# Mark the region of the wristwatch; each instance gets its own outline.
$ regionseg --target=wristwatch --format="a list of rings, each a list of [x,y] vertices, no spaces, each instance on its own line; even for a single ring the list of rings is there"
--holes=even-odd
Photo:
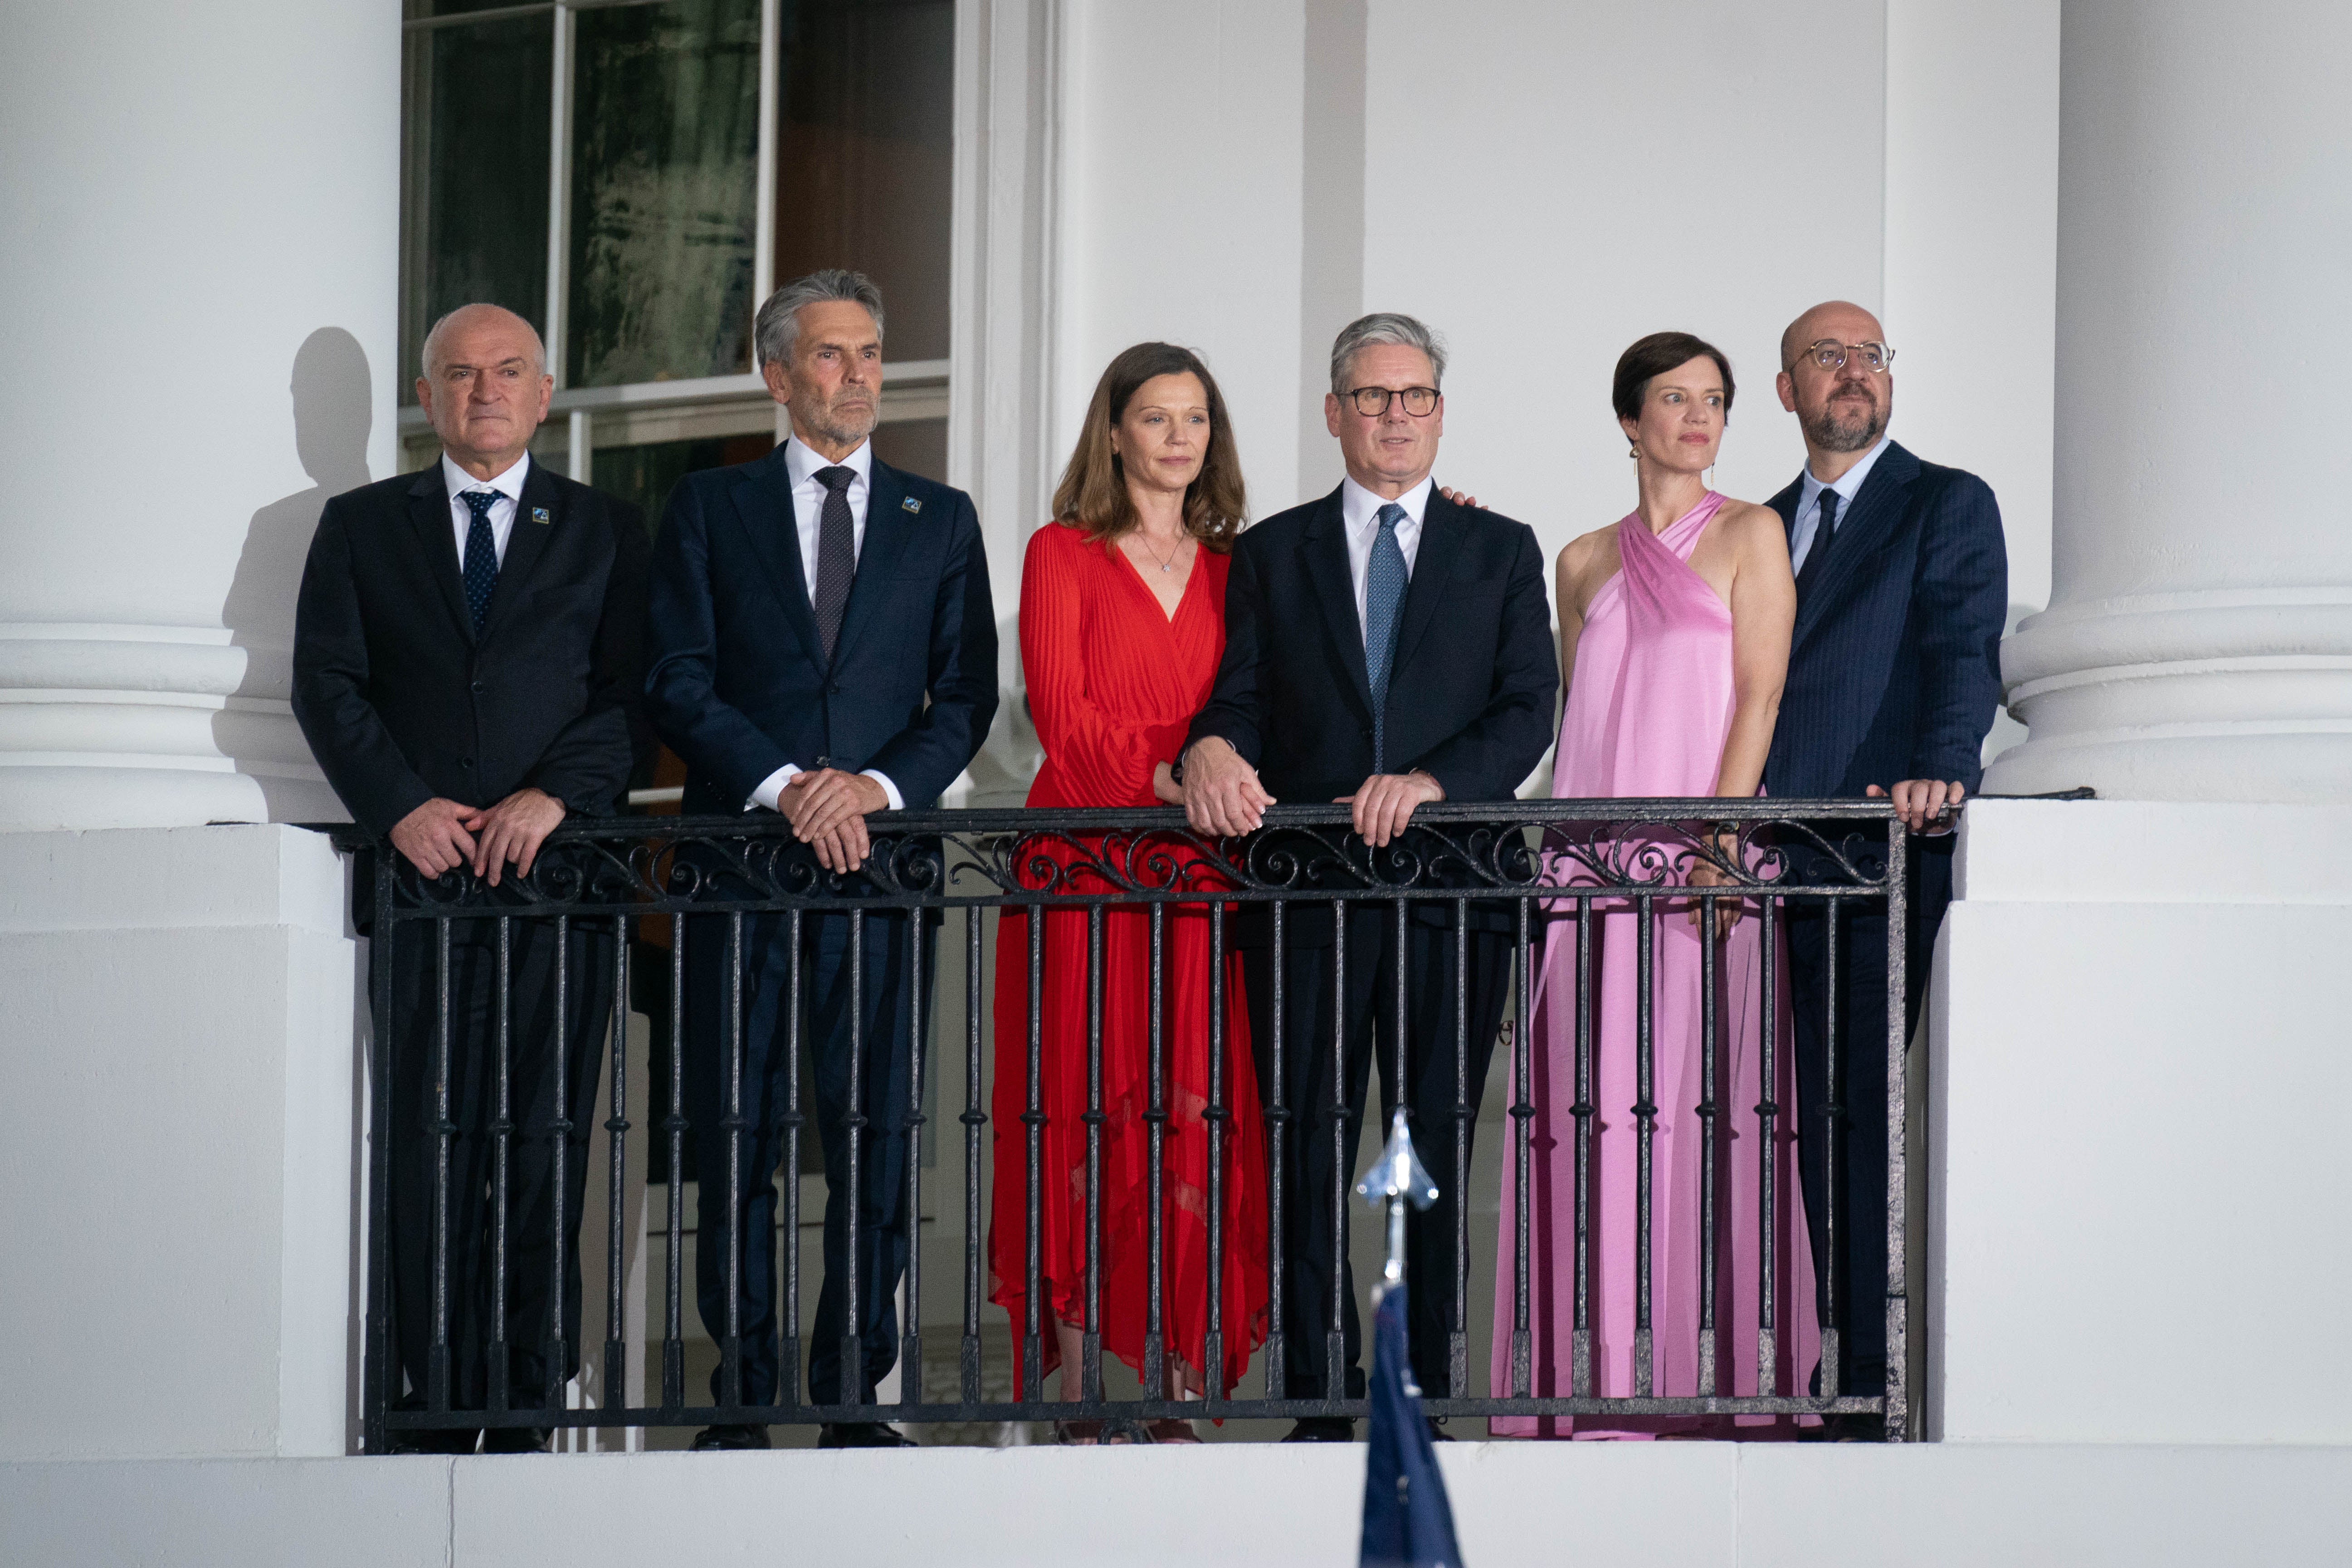
[[[1181,748],[1179,752],[1170,764],[1171,781],[1180,786],[1183,784],[1184,773],[1184,752]]]

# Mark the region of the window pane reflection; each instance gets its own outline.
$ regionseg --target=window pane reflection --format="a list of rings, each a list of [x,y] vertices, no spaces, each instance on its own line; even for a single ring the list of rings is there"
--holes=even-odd
[[[845,266],[864,270],[884,289],[887,317],[887,359],[899,363],[948,357],[954,20],[953,0],[785,0],[782,21],[775,265],[779,283],[822,267]]]
[[[748,435],[595,447],[593,458],[593,481],[596,489],[638,505],[644,510],[648,534],[658,535],[671,490],[688,473],[752,461],[771,452],[775,443],[772,434]]]
[[[404,401],[414,402],[412,383],[423,338],[435,319],[461,304],[480,300],[504,305],[545,331],[552,19],[541,15],[408,32],[404,53],[407,154],[404,161],[406,208],[401,383]]]
[[[760,5],[757,0],[671,0],[665,4],[576,12],[567,377],[572,385],[599,385],[723,374],[749,369],[756,203]]]

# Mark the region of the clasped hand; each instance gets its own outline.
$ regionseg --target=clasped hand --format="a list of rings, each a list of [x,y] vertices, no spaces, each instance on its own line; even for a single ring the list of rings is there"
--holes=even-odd
[[[395,824],[389,834],[393,844],[423,874],[435,878],[465,865],[494,887],[499,885],[505,866],[515,865],[518,876],[529,876],[543,840],[566,816],[564,803],[535,787],[524,787],[488,808],[468,806],[443,797],[430,798]]]
[[[865,816],[889,807],[888,795],[877,781],[864,774],[829,768],[795,773],[781,791],[778,809],[793,826],[796,840],[813,846],[820,862],[828,870],[841,875],[855,872],[864,864],[870,848]]]

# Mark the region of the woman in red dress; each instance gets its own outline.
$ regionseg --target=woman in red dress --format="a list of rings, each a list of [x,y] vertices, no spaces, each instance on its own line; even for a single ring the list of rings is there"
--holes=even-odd
[[[1187,349],[1150,342],[1123,352],[1104,373],[1055,500],[1055,521],[1032,535],[1024,563],[1019,628],[1030,708],[1045,756],[1028,806],[1147,808],[1181,799],[1169,773],[1193,716],[1208,697],[1223,651],[1227,552],[1244,516],[1244,486],[1223,401],[1206,367]],[[1165,1394],[1171,1398],[1231,1390],[1265,1333],[1267,1293],[1264,1144],[1238,957],[1227,948],[1222,1047],[1213,1062],[1210,906],[1169,904],[1163,937],[1161,1227]],[[1099,1330],[1104,1348],[1143,1374],[1150,1283],[1150,912],[1131,905],[1108,910],[1102,934]],[[1038,1201],[1040,1373],[1060,1369],[1060,1399],[1080,1399],[1087,1307],[1087,913],[1076,907],[1044,916],[1038,1106],[1044,1116]],[[1011,1312],[1018,1377],[1028,1319],[1029,915],[1008,906],[1000,929],[995,1005],[992,1298]],[[1222,1105],[1221,1366],[1206,1368],[1213,1089]],[[1062,1425],[1064,1441],[1197,1441],[1189,1421]],[[1072,842],[1042,848],[1066,867],[1099,841]],[[1109,886],[1080,870],[1075,891]]]

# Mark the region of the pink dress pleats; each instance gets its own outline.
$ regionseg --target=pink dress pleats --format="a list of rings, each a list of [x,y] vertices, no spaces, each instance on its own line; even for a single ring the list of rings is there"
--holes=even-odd
[[[1731,612],[1686,563],[1725,499],[1715,491],[1658,535],[1633,513],[1617,526],[1622,569],[1594,595],[1580,633],[1553,768],[1555,798],[1705,796],[1713,793],[1735,705]],[[1660,900],[1653,915],[1652,1390],[1658,1396],[1698,1394],[1701,1303],[1702,947],[1686,902]],[[1591,960],[1595,1171],[1590,1200],[1589,1321],[1599,1387],[1580,1391],[1614,1398],[1636,1394],[1639,916],[1629,900],[1595,900]],[[1577,948],[1573,918],[1554,921],[1548,932],[1531,1034],[1529,1330],[1532,1394],[1570,1396],[1576,1318]],[[1722,1393],[1759,1393],[1760,1230],[1761,974],[1758,915],[1753,904],[1717,953],[1717,1355]],[[1776,1023],[1773,1241],[1777,1363],[1768,1394],[1802,1394],[1820,1353],[1812,1269],[1796,1163],[1794,1072],[1784,1005]],[[1517,1219],[1516,1148],[1506,1142],[1491,1388],[1510,1394]],[[1496,1419],[1496,1436],[1654,1436],[1664,1432],[1735,1433],[1723,1418],[1605,1417]],[[1738,1420],[1741,1436],[1790,1436],[1790,1423],[1756,1415]],[[1554,881],[1591,881],[1570,861],[1555,860]],[[1624,858],[1639,857],[1638,835],[1616,840]]]

